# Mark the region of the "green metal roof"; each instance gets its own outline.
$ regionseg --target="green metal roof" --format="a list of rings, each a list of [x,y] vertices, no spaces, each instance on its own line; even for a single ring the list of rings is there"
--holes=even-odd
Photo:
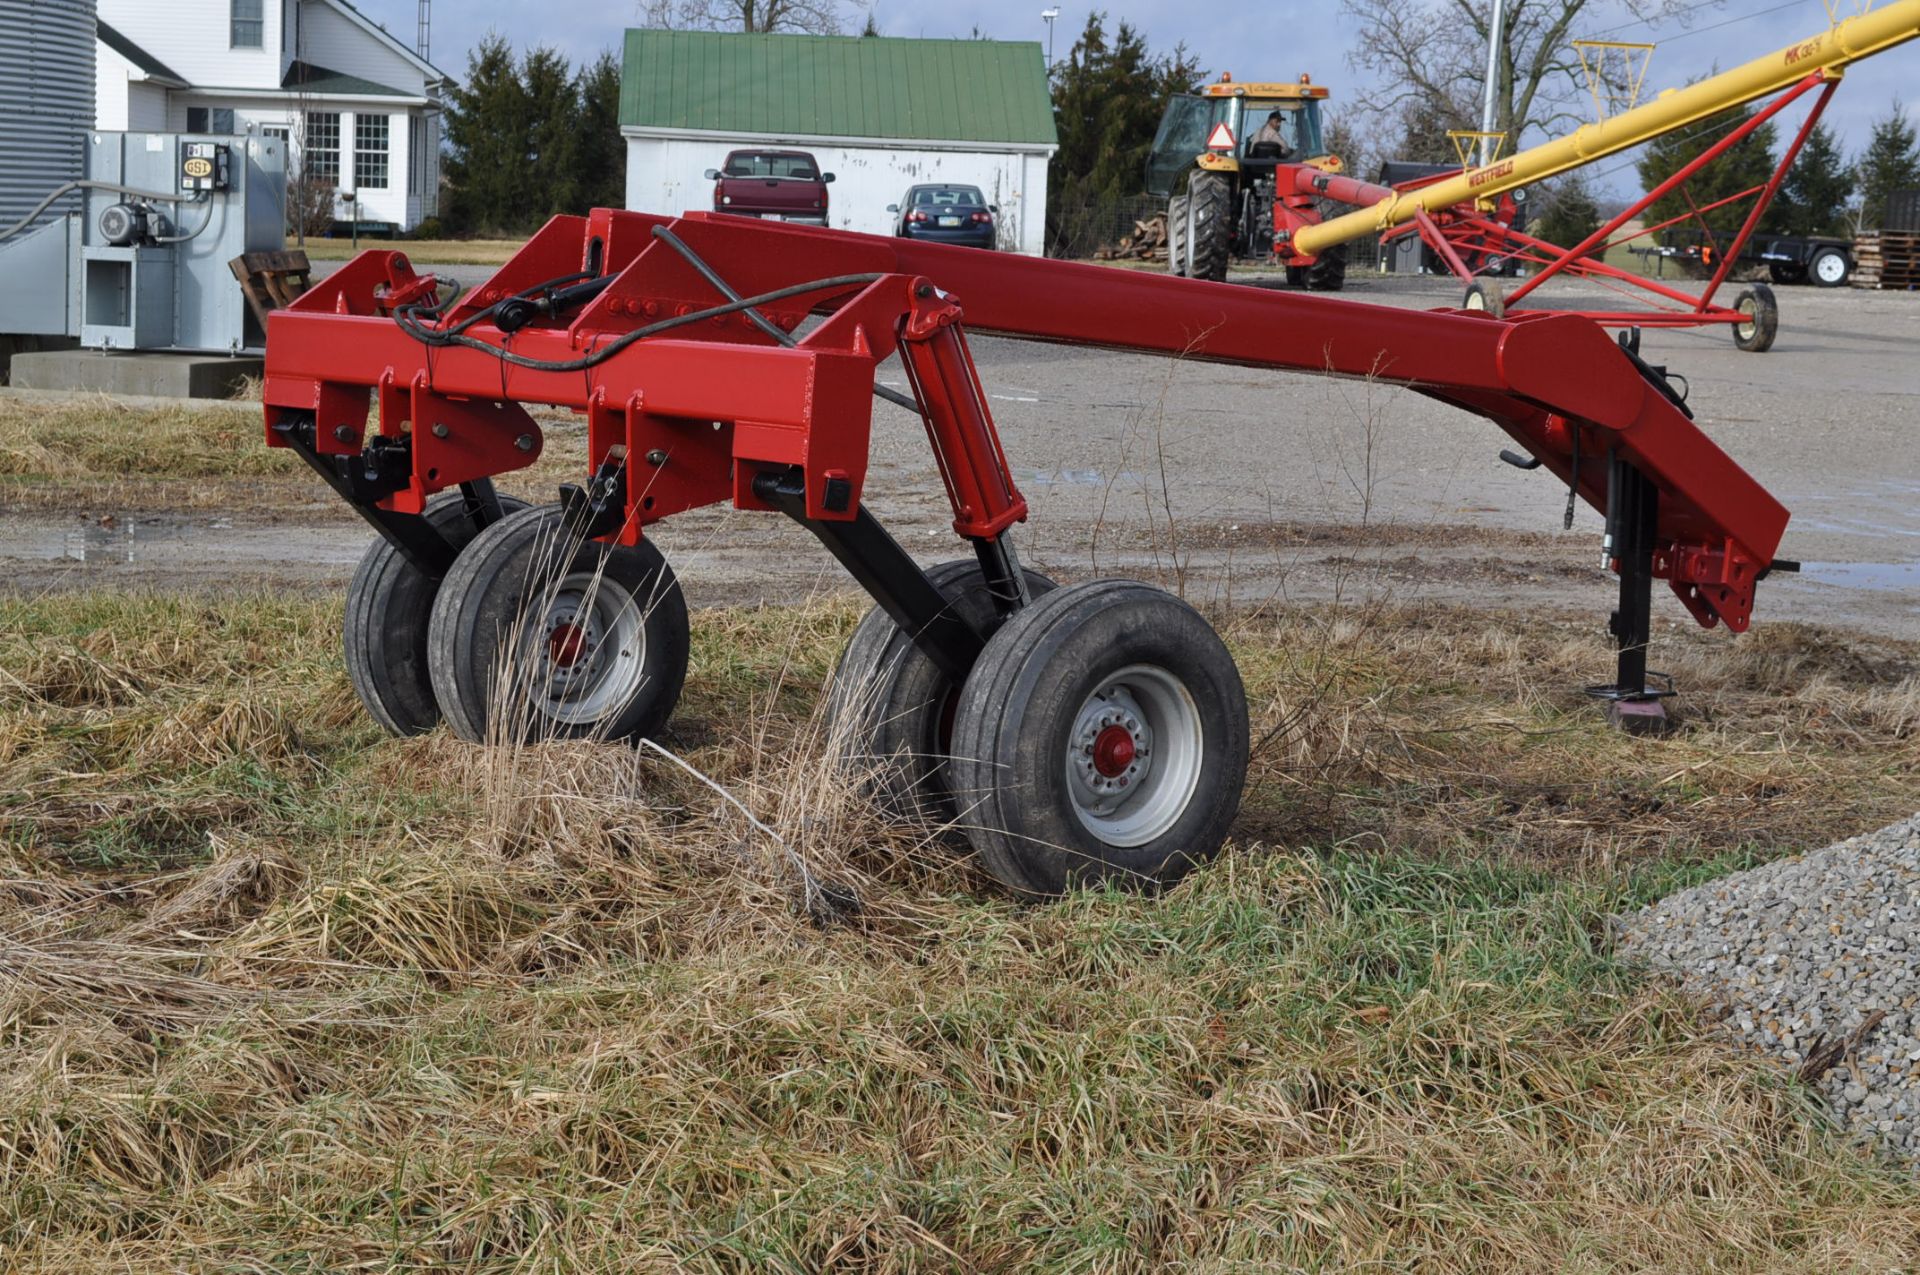
[[[1057,145],[1043,52],[1038,42],[804,36],[630,29],[626,34],[620,125],[802,137],[822,136]]]

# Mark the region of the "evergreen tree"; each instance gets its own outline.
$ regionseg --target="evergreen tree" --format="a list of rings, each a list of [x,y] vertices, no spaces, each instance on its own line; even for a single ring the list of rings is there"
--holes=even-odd
[[[446,170],[451,188],[446,220],[457,229],[516,229],[527,216],[523,201],[531,106],[506,39],[491,32],[469,56],[467,81],[451,88],[446,114],[447,155]]]
[[[1884,227],[1888,196],[1897,191],[1920,188],[1920,140],[1901,103],[1896,99],[1888,116],[1874,125],[1868,145],[1859,162],[1859,189],[1861,197],[1861,226],[1868,231]]]
[[[1843,236],[1847,234],[1847,215],[1855,184],[1855,172],[1846,162],[1834,133],[1823,123],[1814,128],[1781,186],[1766,221],[1768,230],[1798,236]]]
[[[1691,209],[1705,207],[1769,182],[1774,166],[1775,130],[1769,121],[1695,174],[1688,182],[1652,205],[1645,215],[1649,224],[1679,217],[1684,219],[1656,235],[1659,243],[1678,246],[1699,245],[1725,250],[1752,210],[1752,199],[1734,201],[1699,216],[1688,215]],[[1711,116],[1694,127],[1661,135],[1648,144],[1636,168],[1641,181],[1649,192],[1740,125],[1752,113],[1747,107],[1735,107]]]
[[[521,223],[542,223],[555,213],[576,211],[581,205],[583,145],[579,91],[566,57],[544,45],[525,54],[520,73],[528,105],[529,119],[523,163],[525,178]]]
[[[1570,249],[1583,242],[1602,226],[1603,219],[1598,205],[1586,180],[1576,171],[1562,177],[1545,191],[1537,222],[1527,228],[1530,232],[1551,243]]]
[[[603,52],[598,59],[582,68],[577,79],[577,94],[580,106],[577,129],[577,195],[568,211],[583,213],[595,207],[623,208],[625,204],[626,143],[619,130],[621,69],[612,52]]]
[[[1066,58],[1054,68],[1052,96],[1060,146],[1052,166],[1049,187],[1049,226],[1056,244],[1061,239],[1063,216],[1088,206],[1144,193],[1146,160],[1167,101],[1176,93],[1190,91],[1201,70],[1182,45],[1169,54],[1155,57],[1131,23],[1120,21],[1109,44],[1105,14],[1095,10]]]

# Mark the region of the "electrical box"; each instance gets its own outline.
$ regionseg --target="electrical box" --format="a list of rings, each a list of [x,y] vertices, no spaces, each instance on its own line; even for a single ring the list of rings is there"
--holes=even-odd
[[[228,190],[230,183],[230,148],[227,144],[202,141],[183,141],[180,145],[180,189],[184,192],[207,192]]]

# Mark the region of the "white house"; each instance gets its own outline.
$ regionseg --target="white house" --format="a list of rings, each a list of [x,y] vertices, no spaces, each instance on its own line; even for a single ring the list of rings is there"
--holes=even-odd
[[[96,125],[101,129],[273,134],[289,141],[297,171],[357,195],[357,206],[344,198],[336,200],[335,218],[385,223],[405,231],[438,211],[442,95],[450,79],[344,0],[97,0]]]
[[[893,216],[885,211],[914,183],[977,185],[1000,208],[1000,245],[1038,256],[1044,248],[1048,162],[1058,147],[1043,52],[1039,43],[635,30],[626,32],[620,121],[627,148],[627,207],[664,214],[711,208],[713,183],[704,177],[731,149],[768,145],[809,151],[835,180],[828,192],[833,227],[888,234]]]

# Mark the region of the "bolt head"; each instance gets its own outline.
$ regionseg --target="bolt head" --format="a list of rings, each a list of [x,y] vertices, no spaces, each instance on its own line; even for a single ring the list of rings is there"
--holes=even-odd
[[[450,432],[449,428],[444,422],[437,422],[432,427],[431,431],[434,437],[443,439],[448,437]]]
[[[335,439],[342,443],[352,443],[358,439],[358,431],[353,427],[343,424],[336,427],[333,432]]]
[[[535,443],[533,435],[529,434],[521,434],[515,440],[515,447],[522,452],[529,452],[533,450]]]
[[[655,467],[663,466],[669,457],[663,449],[656,448],[647,452],[645,458],[648,464]]]

